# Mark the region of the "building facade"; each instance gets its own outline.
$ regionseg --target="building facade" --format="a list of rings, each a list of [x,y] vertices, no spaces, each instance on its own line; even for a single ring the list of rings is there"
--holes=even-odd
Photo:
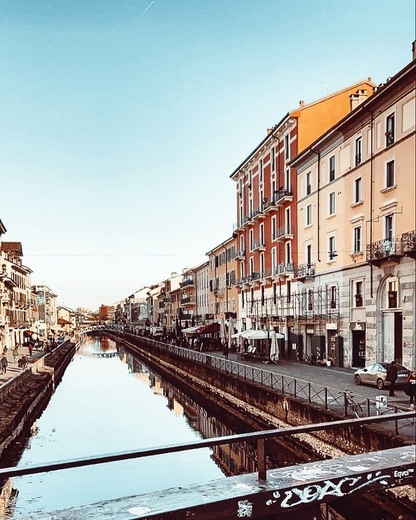
[[[366,96],[373,92],[373,84],[368,80],[354,85],[308,105],[301,101],[299,108],[288,113],[279,123],[269,130],[265,138],[234,171],[230,176],[236,185],[236,199],[237,221],[235,232],[237,243],[237,284],[239,291],[238,313],[244,328],[273,328],[285,334],[287,354],[291,355],[292,345],[297,342],[292,340],[296,299],[293,295],[296,291],[294,266],[299,263],[298,244],[296,238],[298,223],[296,173],[290,163],[293,157],[312,143],[317,137],[351,110],[351,96]]]
[[[334,358],[337,364],[358,367],[369,363],[395,360],[413,368],[415,364],[415,257],[416,253],[415,222],[415,60],[384,84],[379,86],[371,97],[362,101],[357,108],[312,144],[291,163],[297,170],[298,198],[298,265],[295,272],[304,304],[295,319],[298,333],[307,354]]]

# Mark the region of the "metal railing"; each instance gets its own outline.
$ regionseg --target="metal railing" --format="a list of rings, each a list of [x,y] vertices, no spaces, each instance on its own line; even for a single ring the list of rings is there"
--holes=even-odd
[[[204,364],[216,369],[241,378],[253,383],[261,384],[269,389],[279,391],[283,395],[287,395],[297,398],[305,399],[307,402],[322,406],[327,410],[342,413],[344,417],[355,417],[348,400],[349,390],[343,391],[316,383],[281,374],[256,366],[227,359],[210,354],[189,349],[147,338],[140,337],[140,341],[152,346],[166,350],[190,361]],[[363,416],[368,418],[382,415],[401,414],[405,413],[397,405],[385,404],[381,403],[376,400],[360,396],[356,401],[363,411]],[[399,431],[398,419],[394,420],[394,430],[397,435]]]
[[[383,416],[369,418],[359,418],[346,421],[342,420],[277,429],[266,430],[242,434],[237,434],[159,447],[111,453],[66,460],[15,467],[0,468],[0,478],[6,478],[36,474],[61,470],[95,465],[113,462],[194,450],[204,448],[211,448],[222,445],[230,445],[236,443],[257,441],[257,464],[258,478],[265,482],[267,478],[267,455],[265,447],[265,441],[271,438],[280,437],[287,437],[292,435],[309,433],[319,431],[326,431],[353,425],[361,425],[378,423],[392,420],[392,418]],[[397,414],[396,420],[410,419],[416,417],[416,411],[401,414]]]

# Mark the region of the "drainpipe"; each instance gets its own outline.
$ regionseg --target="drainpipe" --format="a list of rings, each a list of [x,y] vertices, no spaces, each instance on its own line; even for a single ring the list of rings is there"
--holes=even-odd
[[[317,204],[318,208],[317,215],[317,246],[318,244],[317,259],[319,263],[321,261],[320,254],[320,152],[319,150],[317,151],[312,148],[309,148],[311,152],[316,154],[318,162],[317,171],[318,188],[317,193]]]
[[[374,173],[374,131],[373,112],[367,109],[366,110],[370,115],[370,220],[370,235],[369,237],[370,247],[372,247],[373,241],[373,214],[374,210],[373,203],[373,195]],[[370,297],[373,298],[374,285],[373,278],[373,272],[374,268],[372,263],[370,263]]]

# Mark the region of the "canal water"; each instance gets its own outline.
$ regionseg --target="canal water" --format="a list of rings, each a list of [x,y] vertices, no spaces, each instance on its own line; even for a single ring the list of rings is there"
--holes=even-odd
[[[47,408],[34,425],[18,466],[56,461],[102,454],[189,442],[203,438],[197,428],[205,421],[195,411],[195,407],[181,403],[176,394],[143,364],[129,354],[118,350],[114,342],[106,338],[87,338],[75,355]],[[216,463],[212,450],[206,448],[178,453],[16,478],[12,482],[14,499],[8,518],[16,518],[39,512],[47,512],[110,499],[211,480],[223,477],[224,473]],[[213,435],[224,432],[212,431]]]

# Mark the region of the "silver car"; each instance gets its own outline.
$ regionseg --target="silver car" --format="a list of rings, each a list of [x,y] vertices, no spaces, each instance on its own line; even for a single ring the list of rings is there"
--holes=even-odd
[[[376,385],[380,389],[390,385],[390,382],[386,380],[387,378],[387,367],[389,363],[375,363],[355,371],[354,378],[356,384],[369,384]],[[406,380],[410,373],[410,371],[402,365],[396,364],[398,372],[396,383],[396,386],[402,386],[405,384]]]

